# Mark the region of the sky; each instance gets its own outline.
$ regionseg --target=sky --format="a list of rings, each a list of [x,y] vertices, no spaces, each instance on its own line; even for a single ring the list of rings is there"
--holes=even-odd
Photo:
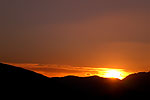
[[[90,70],[87,68],[113,68],[125,70],[131,72],[144,71],[148,71],[150,67],[150,27],[150,1],[148,0],[0,0],[0,13],[1,11],[0,20],[0,58],[1,62],[5,62],[15,64],[22,64],[19,66],[24,66],[25,68],[30,69],[28,65],[32,65],[37,64],[38,66],[32,66],[32,70],[41,71],[45,73],[49,74],[49,76],[55,76],[66,73],[67,74],[75,74],[85,72],[84,74]],[[78,71],[74,68],[88,69]],[[65,66],[70,66],[69,68],[65,69],[64,65]],[[43,67],[42,65],[46,66],[48,67]]]

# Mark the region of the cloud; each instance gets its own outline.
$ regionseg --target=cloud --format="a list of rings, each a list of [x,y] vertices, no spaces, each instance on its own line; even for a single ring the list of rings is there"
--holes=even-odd
[[[43,74],[50,77],[61,77],[69,75],[84,76],[91,75],[95,75],[97,74],[98,76],[98,70],[96,70],[91,67],[78,67],[67,65],[58,65],[44,64],[40,65],[42,64],[38,65],[40,64],[31,64],[23,63],[25,64],[21,63],[6,63],[8,64],[24,68],[30,70]]]
[[[29,64],[25,63],[27,64],[19,63],[6,63],[8,64],[24,68],[30,70],[34,71],[41,74],[45,75],[49,77],[62,77],[70,75],[73,75],[83,77],[97,75],[103,77],[109,69],[110,70],[114,70],[111,68],[101,68],[99,67],[95,68],[97,67],[78,66],[62,65],[58,65],[44,64],[40,65],[42,64],[38,65],[40,64]],[[117,69],[113,68],[116,70],[126,74],[127,76],[130,73],[132,73],[127,71],[128,70],[121,69]]]

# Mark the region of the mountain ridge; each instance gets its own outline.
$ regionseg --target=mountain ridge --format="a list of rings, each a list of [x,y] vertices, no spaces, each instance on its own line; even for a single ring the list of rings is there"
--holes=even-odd
[[[93,99],[94,98],[100,98],[103,100],[113,100],[111,99],[120,100],[132,99],[138,98],[136,99],[147,97],[149,96],[150,85],[149,87],[150,81],[150,72],[145,72],[135,73],[128,76],[124,79],[122,80],[105,78],[97,76],[83,77],[74,76],[56,77],[49,78],[45,76],[32,71],[31,71],[21,68],[9,65],[0,63],[0,81],[1,90],[6,91],[7,91],[6,94],[13,94],[17,96],[18,94],[21,95],[26,96],[26,93],[24,93],[26,90],[29,95],[33,95],[37,97],[38,99],[39,97],[47,99],[50,96],[52,98],[57,98],[53,100],[62,99],[69,99],[70,96],[77,99],[85,98],[89,99],[89,98]]]
[[[33,71],[28,70],[20,67],[16,67],[11,65],[0,63],[0,79],[2,79],[6,80],[4,79],[9,80],[41,80],[49,78],[41,74],[37,73]]]

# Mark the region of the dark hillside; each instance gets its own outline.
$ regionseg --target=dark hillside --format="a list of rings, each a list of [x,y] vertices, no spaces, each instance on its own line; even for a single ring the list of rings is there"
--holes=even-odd
[[[22,68],[17,67],[4,64],[0,64],[0,81],[1,92],[2,90],[1,96],[6,95],[12,96],[14,97],[18,97],[18,95],[27,99],[31,97],[32,96],[37,99],[42,98],[40,99],[45,99],[50,98],[50,100],[66,99],[69,100],[76,99],[74,100],[80,99],[84,99],[82,100],[89,99],[112,100],[122,100],[137,99],[141,98],[142,99],[147,98],[149,97],[150,85],[150,72],[143,72],[132,74],[126,77],[124,80],[114,79],[103,78],[98,76],[84,77],[70,76],[62,77],[58,77],[48,78],[40,74],[36,73],[32,71],[26,70]]]
[[[141,98],[148,98],[150,93],[150,72],[141,72],[133,74],[132,74],[128,76],[123,80],[122,81],[122,85],[121,90],[122,88],[122,94],[124,98],[128,98],[129,100],[129,97],[134,98],[138,98],[136,99]]]
[[[0,63],[0,80],[10,81],[14,81],[12,82],[17,81],[21,81],[34,80],[38,80],[49,79],[47,77],[40,74],[36,73],[32,71],[31,71],[21,68],[9,65]]]

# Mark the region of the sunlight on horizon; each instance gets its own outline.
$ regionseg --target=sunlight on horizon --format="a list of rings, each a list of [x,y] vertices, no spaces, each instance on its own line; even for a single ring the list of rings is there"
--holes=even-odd
[[[74,76],[84,77],[96,75],[100,77],[109,78],[117,78],[122,80],[123,79],[130,74],[134,72],[130,72],[124,69],[110,68],[100,68],[84,67],[80,67],[76,66],[76,68],[74,65],[74,67],[67,65],[58,66],[58,65],[45,64],[41,65],[37,64],[32,64],[28,63],[30,64],[18,63],[8,63],[4,62],[7,64],[20,67],[42,74],[48,77],[62,77],[70,75],[76,75]]]
[[[124,69],[114,69],[108,68],[104,68],[104,70],[105,71],[101,72],[100,76],[106,78],[117,78],[122,80],[123,79],[131,73],[129,73],[124,71]]]
[[[106,74],[105,73],[104,77],[109,78],[114,78],[123,79],[122,75],[121,77],[122,72],[114,70],[108,70]]]

